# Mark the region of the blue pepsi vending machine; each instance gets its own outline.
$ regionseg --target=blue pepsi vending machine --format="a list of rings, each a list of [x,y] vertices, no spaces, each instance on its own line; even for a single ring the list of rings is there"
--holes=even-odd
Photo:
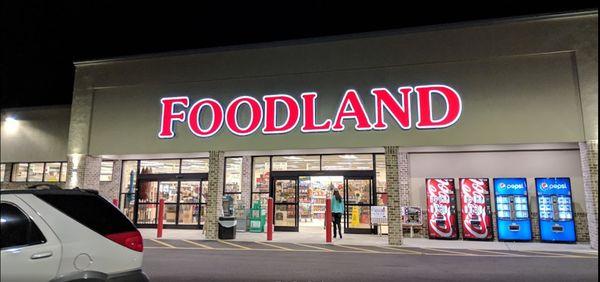
[[[493,178],[497,216],[498,239],[502,241],[529,241],[532,239],[531,224],[529,214],[527,183],[526,178]]]
[[[576,242],[575,225],[572,210],[571,187],[569,178],[536,178],[536,191],[538,202],[539,220],[541,240],[547,242]]]

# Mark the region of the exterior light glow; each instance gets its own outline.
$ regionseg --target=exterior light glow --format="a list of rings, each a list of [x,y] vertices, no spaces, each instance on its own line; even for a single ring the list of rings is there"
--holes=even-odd
[[[19,126],[19,121],[17,120],[13,117],[7,117],[5,120],[4,124],[3,129],[5,129],[6,133],[11,134],[13,134],[18,130]]]

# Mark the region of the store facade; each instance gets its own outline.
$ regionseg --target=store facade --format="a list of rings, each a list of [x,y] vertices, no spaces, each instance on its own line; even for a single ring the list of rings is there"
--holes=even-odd
[[[452,227],[458,238],[465,238],[465,228],[481,227],[481,219],[467,219],[475,225],[464,226],[461,212],[469,206],[460,202],[466,192],[463,179],[486,182],[489,223],[485,223],[493,240],[503,239],[498,224],[505,216],[500,196],[503,179],[524,179],[531,238],[535,242],[543,239],[540,221],[547,219],[546,209],[538,210],[538,188],[543,178],[568,178],[573,222],[578,242],[590,242],[595,249],[597,245],[597,12],[582,13],[495,21],[261,45],[76,63],[76,78],[63,160],[67,162],[65,187],[83,186],[99,190],[107,199],[117,199],[121,208],[138,226],[155,226],[157,201],[166,200],[165,224],[170,227],[204,229],[207,238],[216,238],[218,215],[231,211],[243,223],[252,203],[274,197],[276,231],[300,231],[311,223],[320,225],[322,201],[335,188],[343,194],[346,208],[344,227],[347,232],[374,233],[370,212],[374,206],[387,206],[390,244],[400,244],[407,231],[401,212],[403,207],[421,208],[424,223],[416,229],[417,236],[432,237],[431,220],[445,229]],[[447,206],[455,221],[439,221],[441,195],[429,195],[429,183],[453,179],[453,205]],[[19,147],[2,146],[5,184],[12,183],[13,167],[36,160],[25,159],[25,148]],[[223,196],[233,201],[230,206],[222,207]]]

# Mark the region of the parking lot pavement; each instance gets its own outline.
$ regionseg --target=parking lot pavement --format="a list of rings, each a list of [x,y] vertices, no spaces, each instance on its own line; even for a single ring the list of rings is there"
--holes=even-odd
[[[150,281],[353,281],[525,281],[598,281],[598,253],[521,251],[466,249],[415,248],[387,246],[364,246],[337,244],[292,243],[249,241],[162,240],[145,240],[143,271],[148,274]]]
[[[361,253],[394,255],[447,256],[492,257],[521,257],[569,259],[569,258],[586,259],[598,259],[598,252],[593,251],[585,252],[579,251],[575,252],[563,251],[496,250],[474,249],[455,249],[423,248],[392,246],[369,246],[334,244],[294,243],[250,241],[200,240],[172,239],[144,239],[144,248],[149,249],[193,249],[215,251],[259,251],[282,252],[314,252],[337,253]]]

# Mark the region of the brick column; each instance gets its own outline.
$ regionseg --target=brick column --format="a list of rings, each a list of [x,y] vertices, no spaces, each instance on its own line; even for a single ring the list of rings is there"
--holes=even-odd
[[[1,183],[0,184],[0,189],[7,189],[8,185],[7,184],[11,179],[12,163],[6,163],[5,166],[4,172],[4,176]]]
[[[391,245],[401,245],[403,236],[402,231],[401,211],[400,207],[401,203],[401,197],[399,175],[399,168],[398,147],[392,146],[384,147],[385,151],[386,173],[386,190],[388,194],[388,223],[389,227],[388,234],[388,243]]]
[[[105,182],[99,182],[99,194],[105,198],[109,201],[112,202],[113,199],[117,199],[120,201],[119,197],[120,189],[121,171],[122,161],[118,160],[113,162],[112,180]]]
[[[224,162],[224,153],[221,151],[209,151],[209,164],[208,187],[206,203],[206,211],[204,229],[206,239],[211,240],[218,240],[218,219],[219,215],[223,214],[222,205]]]
[[[88,189],[99,190],[100,182],[100,178],[101,158],[87,155],[75,154],[68,155],[66,186],[71,189],[77,187],[84,189]]]
[[[598,249],[598,227],[597,223],[598,219],[598,141],[594,139],[593,141],[581,142],[579,144],[582,168],[587,216],[590,244],[593,249]]]

